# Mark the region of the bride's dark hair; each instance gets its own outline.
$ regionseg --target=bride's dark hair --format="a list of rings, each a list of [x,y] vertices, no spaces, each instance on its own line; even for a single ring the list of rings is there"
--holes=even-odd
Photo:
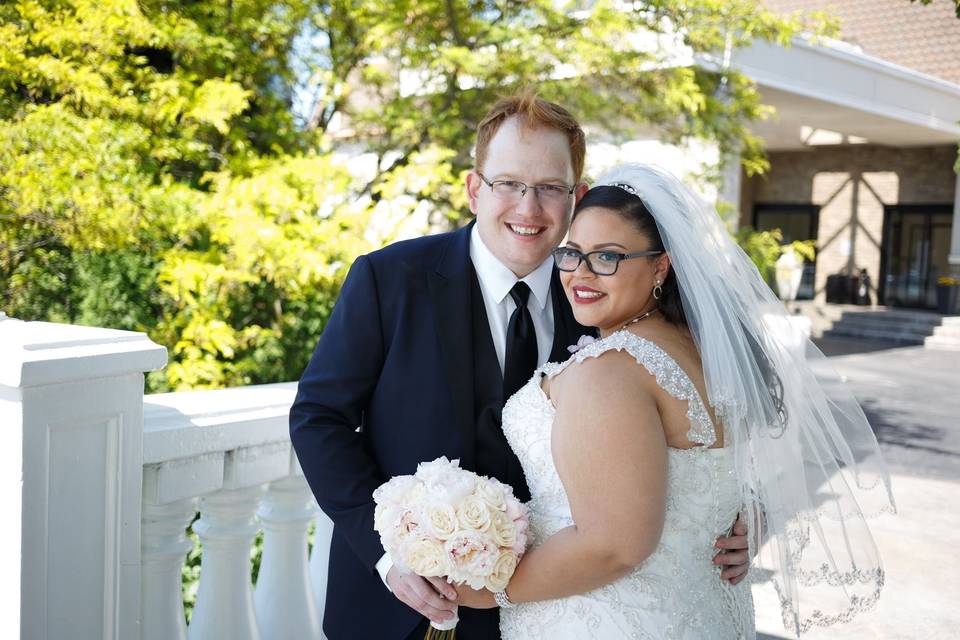
[[[616,212],[634,225],[636,229],[650,241],[650,250],[664,251],[665,249],[656,221],[643,202],[641,198],[617,186],[604,185],[591,188],[576,206],[573,215],[574,220],[582,210],[592,207],[602,207]],[[786,426],[787,418],[782,380],[775,372],[764,350],[746,329],[743,334],[770,395],[776,415],[769,416],[770,425],[781,430]],[[670,322],[677,325],[687,326],[676,276],[671,265],[668,275],[662,285],[662,295],[657,302],[662,315]]]
[[[576,206],[573,215],[573,219],[584,209],[592,207],[600,207],[612,210],[634,225],[636,229],[650,241],[650,250],[665,251],[664,246],[655,220],[639,197],[628,192],[620,187],[603,185],[591,188]],[[676,277],[671,267],[665,280],[662,284],[662,294],[657,303],[663,317],[673,324],[687,325]],[[652,257],[648,260],[656,259]]]

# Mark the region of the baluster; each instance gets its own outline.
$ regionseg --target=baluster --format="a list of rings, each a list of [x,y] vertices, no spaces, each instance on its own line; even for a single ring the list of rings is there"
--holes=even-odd
[[[309,524],[318,510],[311,491],[302,477],[290,476],[270,484],[258,513],[264,529],[263,553],[254,598],[262,639],[267,640],[296,640],[317,639],[322,637],[320,620],[316,609],[308,572],[307,535]]]
[[[320,511],[316,517],[312,552],[310,558],[310,571],[313,593],[319,618],[322,622],[325,609],[325,602],[328,578],[328,571],[330,548],[333,530],[333,524],[327,515]]]
[[[189,640],[261,640],[252,599],[250,551],[253,539],[259,528],[254,516],[263,492],[262,486],[237,490],[222,490],[201,499],[201,518],[193,525],[202,543],[201,571],[197,599],[188,633]]]
[[[160,505],[144,502],[142,516],[142,531],[141,548],[142,552],[141,595],[142,608],[141,635],[142,640],[185,640],[187,636],[183,604],[181,575],[186,554],[192,547],[192,542],[186,535],[186,531],[196,512],[196,498],[191,498]]]

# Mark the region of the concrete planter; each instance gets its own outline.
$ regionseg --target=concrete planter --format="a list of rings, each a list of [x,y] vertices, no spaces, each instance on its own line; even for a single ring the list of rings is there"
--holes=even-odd
[[[937,285],[936,291],[937,297],[937,309],[940,314],[950,315],[960,313],[960,304],[957,303],[960,301],[960,286],[952,285]]]

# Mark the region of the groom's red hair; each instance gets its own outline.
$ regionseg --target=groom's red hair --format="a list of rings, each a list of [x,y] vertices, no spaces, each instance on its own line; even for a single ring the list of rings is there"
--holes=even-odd
[[[513,95],[502,98],[496,102],[477,127],[477,135],[475,151],[475,167],[481,171],[486,159],[489,145],[502,123],[509,117],[517,116],[522,126],[528,128],[546,127],[556,129],[564,133],[569,140],[572,166],[574,173],[575,182],[579,182],[584,168],[585,148],[585,135],[580,125],[570,112],[558,104],[539,98],[533,90],[525,90]]]

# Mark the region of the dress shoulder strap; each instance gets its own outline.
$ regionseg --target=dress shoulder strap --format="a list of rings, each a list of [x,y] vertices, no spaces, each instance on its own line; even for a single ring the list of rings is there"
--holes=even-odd
[[[589,358],[595,358],[611,350],[626,351],[655,378],[657,384],[674,398],[688,403],[687,415],[690,421],[690,428],[687,434],[689,441],[706,447],[716,443],[716,433],[714,425],[696,388],[691,379],[672,357],[654,342],[625,330],[620,330],[602,339],[585,342],[569,359],[562,363],[547,363],[541,367],[541,371],[549,377],[554,377],[574,363],[580,363]]]

